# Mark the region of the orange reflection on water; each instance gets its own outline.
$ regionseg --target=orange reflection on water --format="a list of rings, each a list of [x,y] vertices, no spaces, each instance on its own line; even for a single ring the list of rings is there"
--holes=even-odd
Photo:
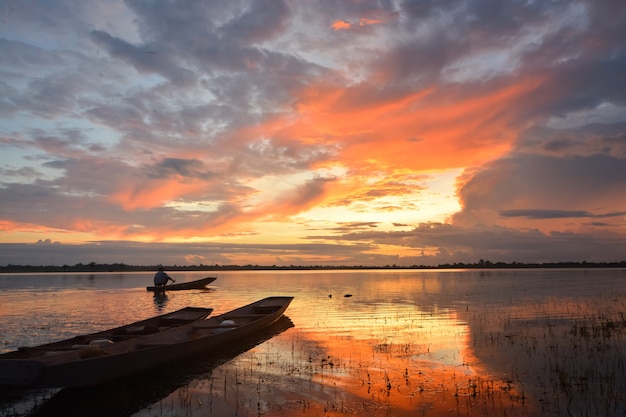
[[[212,405],[222,413],[229,407],[241,415],[290,416],[379,416],[451,415],[479,415],[504,411],[511,415],[521,415],[517,394],[511,385],[494,381],[474,355],[470,347],[470,333],[466,323],[459,320],[456,311],[431,309],[426,311],[413,305],[389,303],[385,304],[349,303],[341,300],[307,326],[296,327],[239,356],[235,364],[218,367],[209,377],[197,381],[187,390],[163,401],[174,401],[179,394],[178,401],[196,402],[188,397],[205,397],[208,391],[220,394],[219,401],[212,395]]]
[[[505,402],[511,403],[512,387],[494,386],[491,378],[482,381],[485,371],[468,346],[469,334],[466,324],[458,320],[454,311],[435,313],[406,306],[401,309],[394,308],[392,317],[382,315],[349,319],[337,327],[351,330],[346,333],[329,334],[327,327],[320,331],[301,332],[291,357],[301,366],[294,371],[294,380],[300,380],[300,386],[296,392],[304,398],[296,403],[308,404],[310,411],[300,410],[306,415],[314,415],[322,409],[329,415],[376,415],[380,412],[385,415],[412,416],[418,411],[434,415],[448,415],[453,410],[464,415],[483,409],[497,411],[497,407],[489,402],[498,399],[499,407]],[[316,398],[317,402],[307,402],[307,398]]]

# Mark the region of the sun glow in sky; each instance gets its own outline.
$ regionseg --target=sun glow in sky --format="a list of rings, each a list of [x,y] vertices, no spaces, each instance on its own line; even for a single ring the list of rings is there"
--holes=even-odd
[[[622,260],[626,249],[626,11],[620,1],[527,2],[475,0],[461,3],[400,0],[327,3],[278,0],[215,2],[89,1],[80,2],[8,1],[0,14],[0,264],[104,262],[184,264],[425,265],[479,260],[533,262]]]

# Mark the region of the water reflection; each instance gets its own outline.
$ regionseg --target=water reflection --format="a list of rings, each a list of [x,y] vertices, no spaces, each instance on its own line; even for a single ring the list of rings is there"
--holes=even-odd
[[[11,346],[28,338],[39,340],[58,336],[60,330],[77,333],[99,321],[108,325],[129,322],[128,317],[149,316],[158,308],[169,311],[189,305],[215,308],[216,314],[272,294],[296,295],[287,313],[296,326],[168,392],[156,390],[161,397],[149,397],[153,404],[133,409],[135,417],[172,415],[243,416],[405,416],[482,415],[535,416],[588,415],[621,416],[626,408],[626,351],[622,348],[626,332],[626,271],[522,270],[457,271],[359,271],[241,272],[223,273],[210,290],[175,292],[163,304],[145,290],[145,280],[152,278],[126,275],[119,281],[97,275],[88,292],[84,290],[86,278],[67,278],[66,287],[61,290],[59,280],[48,280],[50,288],[24,289],[9,281],[7,291],[0,291],[0,331]]]
[[[592,286],[585,271],[455,271],[448,274],[334,274],[289,277],[301,285],[289,312],[297,327],[213,371],[212,379],[195,381],[134,416],[141,417],[150,415],[151,410],[169,408],[163,415],[193,413],[193,408],[172,409],[170,404],[195,404],[220,397],[229,407],[205,415],[327,416],[446,416],[451,415],[565,416],[575,414],[621,416],[626,406],[623,339],[626,335],[624,271],[593,275]],[[284,286],[286,280],[271,276],[272,285]],[[347,293],[355,295],[349,299],[327,295]]]
[[[169,298],[166,292],[162,292],[156,291],[153,296],[154,303],[158,312],[163,312],[163,311],[166,306],[169,299]]]

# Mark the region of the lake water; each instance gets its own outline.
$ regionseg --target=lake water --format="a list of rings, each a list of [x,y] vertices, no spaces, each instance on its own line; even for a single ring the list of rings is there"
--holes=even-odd
[[[51,390],[4,390],[0,394],[0,417],[61,415],[102,416],[400,416],[626,416],[626,269],[553,270],[518,269],[514,270],[445,270],[287,271],[196,273],[173,273],[178,283],[213,274],[219,278],[206,289],[172,292],[161,298],[145,290],[153,274],[139,273],[0,275],[0,350],[7,351],[119,325],[189,306],[213,307],[217,314],[271,295],[296,296],[282,321],[257,338],[221,351],[99,388]]]

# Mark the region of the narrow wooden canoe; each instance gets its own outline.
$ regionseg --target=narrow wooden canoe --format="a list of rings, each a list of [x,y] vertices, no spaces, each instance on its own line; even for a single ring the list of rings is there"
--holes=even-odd
[[[155,286],[150,286],[146,287],[147,291],[161,292],[164,291],[185,290],[194,289],[201,289],[203,288],[217,279],[217,277],[208,277],[193,281],[175,284],[167,285],[159,287]]]
[[[67,339],[32,347],[21,347],[16,351],[0,354],[0,384],[11,385],[36,385],[39,378],[46,373],[46,367],[56,368],[62,373],[65,367],[73,367],[72,363],[76,362],[88,364],[84,367],[85,372],[90,372],[92,361],[85,360],[105,355],[106,346],[121,345],[129,344],[129,341],[145,335],[154,335],[204,319],[212,313],[212,308],[186,307],[179,310],[122,326],[90,334],[80,335]]]
[[[209,355],[196,355],[161,366],[95,386],[78,387],[61,389],[49,399],[39,402],[35,412],[28,415],[33,417],[56,416],[92,416],[96,417],[129,416],[138,413],[148,405],[156,403],[179,388],[189,385],[191,381],[198,378],[203,379],[210,375],[215,368],[295,326],[287,316],[283,315],[274,323],[246,337],[237,339],[237,343],[224,344],[215,349],[211,349]],[[17,409],[13,406],[20,396],[16,395],[16,401],[2,403],[4,397],[0,387],[0,411],[4,405],[6,410]],[[215,416],[220,414],[216,407],[209,414]],[[15,389],[6,389],[7,393],[12,391],[18,394]],[[163,411],[151,414],[169,414]],[[40,390],[32,390],[34,394]]]
[[[30,387],[73,387],[98,385],[192,355],[207,352],[236,342],[242,338],[264,329],[277,321],[288,307],[294,297],[269,297],[221,315],[207,318],[208,312],[204,309],[204,318],[187,320],[196,309],[184,309],[161,316],[157,322],[159,331],[149,334],[132,334],[128,326],[121,327],[131,334],[116,340],[114,328],[110,333],[102,332],[42,346],[22,349],[0,355],[0,384]]]

